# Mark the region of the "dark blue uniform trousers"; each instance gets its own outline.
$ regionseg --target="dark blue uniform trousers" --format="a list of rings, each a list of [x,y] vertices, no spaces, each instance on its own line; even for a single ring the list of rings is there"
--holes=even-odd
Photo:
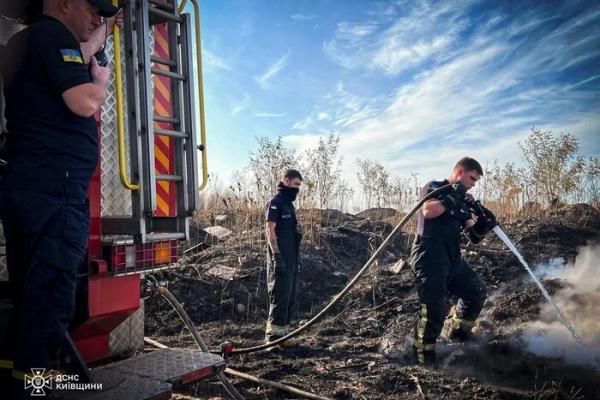
[[[267,264],[267,286],[270,304],[266,332],[267,336],[283,336],[289,333],[289,327],[295,312],[296,302],[296,290],[298,282],[299,268],[299,250],[300,236],[295,232],[284,232],[278,238],[278,244],[284,263],[283,265],[276,265],[271,258],[270,251],[268,251]]]
[[[486,297],[486,286],[480,276],[461,258],[459,242],[451,243],[435,238],[428,238],[417,236],[413,244],[411,255],[413,272],[416,280],[416,286],[420,304],[419,316],[415,332],[415,346],[418,351],[425,352],[434,352],[436,341],[441,332],[448,309],[448,299],[449,293],[457,296],[459,300],[455,310],[455,318],[463,323],[472,325],[482,310]]]
[[[74,310],[77,272],[85,257],[89,232],[89,205],[85,199],[77,199],[24,190],[6,189],[0,193],[0,207],[6,242],[10,295],[14,306],[5,335],[6,340],[0,346],[0,362],[4,368],[4,377],[10,366],[16,398],[27,397],[31,391],[24,391],[24,374],[31,374],[31,368],[53,368]]]

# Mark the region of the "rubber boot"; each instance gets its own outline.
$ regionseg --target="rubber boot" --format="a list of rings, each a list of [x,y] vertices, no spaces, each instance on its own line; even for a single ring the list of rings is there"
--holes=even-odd
[[[413,353],[416,363],[422,366],[432,366],[436,364],[436,354],[434,346],[426,349],[421,349],[414,345],[413,346]]]
[[[459,318],[454,310],[452,310],[452,316],[450,319],[448,328],[445,336],[448,341],[462,343],[472,340],[474,336],[475,321],[471,321]]]

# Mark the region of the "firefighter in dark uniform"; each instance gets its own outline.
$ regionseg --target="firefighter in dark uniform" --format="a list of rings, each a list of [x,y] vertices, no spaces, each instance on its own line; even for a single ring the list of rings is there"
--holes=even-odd
[[[473,241],[479,242],[496,220],[491,212],[484,218],[479,218],[473,214],[472,206],[474,201],[471,195],[467,194],[467,190],[473,187],[483,173],[481,166],[476,160],[466,157],[458,161],[448,180],[430,182],[422,189],[421,196],[445,185],[454,184],[451,188],[443,192],[436,198],[426,201],[418,213],[417,232],[412,248],[411,259],[420,305],[414,340],[414,353],[419,364],[434,363],[436,342],[442,330],[448,311],[448,294],[451,293],[459,298],[458,304],[452,310],[448,339],[462,341],[471,339],[475,322],[481,311],[486,297],[485,283],[460,256],[461,232],[466,232]]]
[[[112,17],[118,10],[107,0],[44,0],[43,15],[25,29],[12,37],[7,45],[2,65],[7,125],[7,164],[0,182],[0,210],[6,238],[7,263],[11,295],[14,307],[0,354],[0,370],[10,372],[15,398],[26,398],[31,395],[31,389],[24,391],[24,374],[31,374],[31,368],[52,368],[65,342],[65,333],[74,310],[75,285],[77,272],[85,257],[90,223],[87,196],[87,189],[98,160],[98,135],[94,115],[105,100],[110,70],[98,65],[96,59],[83,52],[79,44],[88,41],[101,22],[101,17]],[[6,382],[1,382],[4,390]]]
[[[299,249],[302,236],[298,228],[298,221],[293,203],[298,193],[303,180],[301,174],[296,170],[291,169],[285,171],[283,181],[279,183],[277,193],[268,203],[265,210],[266,220],[266,231],[268,243],[267,272],[268,290],[270,306],[266,330],[266,342],[270,342],[288,334],[294,310],[299,269]],[[279,345],[283,347],[291,347],[291,343],[287,341]]]

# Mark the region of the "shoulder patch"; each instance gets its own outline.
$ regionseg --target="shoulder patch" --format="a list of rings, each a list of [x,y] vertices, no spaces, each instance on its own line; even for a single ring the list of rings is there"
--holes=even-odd
[[[63,58],[63,61],[68,62],[72,62],[79,63],[83,64],[83,60],[81,54],[78,50],[74,49],[60,49],[60,52]]]

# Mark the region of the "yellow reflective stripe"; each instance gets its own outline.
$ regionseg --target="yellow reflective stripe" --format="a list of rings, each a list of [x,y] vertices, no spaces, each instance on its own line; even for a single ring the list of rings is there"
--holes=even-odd
[[[436,345],[434,344],[416,344],[416,347],[419,352],[428,351],[430,352],[435,350]]]
[[[459,318],[456,312],[456,308],[453,308],[452,320],[460,326],[458,327],[473,328],[475,324],[475,321],[467,320],[468,319]]]
[[[417,337],[416,344],[417,348],[421,348],[424,344],[424,337],[426,325],[428,320],[427,315],[427,308],[426,304],[421,304],[421,306],[417,331]]]
[[[12,369],[14,365],[14,362],[11,360],[6,360],[0,359],[0,368],[8,369]]]
[[[13,369],[12,374],[13,378],[20,380],[25,380],[25,373],[20,371],[16,370]]]

